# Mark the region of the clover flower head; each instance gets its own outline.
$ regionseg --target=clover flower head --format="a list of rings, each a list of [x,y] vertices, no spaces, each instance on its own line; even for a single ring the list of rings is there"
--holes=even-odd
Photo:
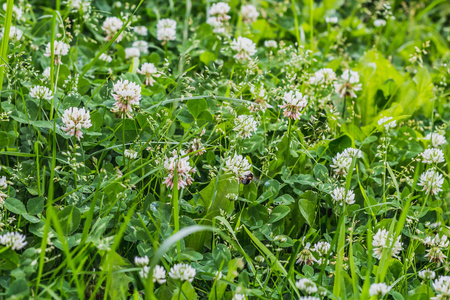
[[[251,56],[255,55],[257,51],[255,43],[251,40],[247,38],[239,36],[238,38],[234,40],[231,44],[231,48],[237,52],[234,56],[234,58],[241,61],[245,61],[249,60]]]
[[[103,32],[104,30],[106,34],[106,40],[111,40],[123,26],[124,24],[122,20],[116,17],[107,17],[103,23],[102,28]],[[121,34],[117,37],[116,42],[120,42],[123,38],[123,34]]]
[[[178,189],[184,188],[187,186],[192,184],[193,180],[191,173],[195,173],[196,169],[190,165],[189,158],[184,151],[180,151],[178,155],[175,149],[170,158],[165,158],[164,167],[168,174],[163,183],[169,188],[173,189],[174,183],[175,169],[177,172],[177,185]]]
[[[195,277],[196,273],[196,270],[189,265],[180,263],[175,265],[170,269],[169,276],[173,279],[177,280],[184,281],[192,282]]]
[[[378,259],[381,259],[382,255],[383,249],[388,249],[392,246],[391,252],[390,255],[392,257],[398,257],[399,254],[402,249],[402,244],[400,240],[401,236],[398,236],[396,240],[392,244],[392,238],[393,237],[389,236],[389,233],[386,229],[381,229],[383,230],[378,230],[376,234],[373,237],[372,243],[373,249],[373,256]]]
[[[284,101],[283,105],[279,105],[280,108],[284,109],[283,114],[286,117],[296,120],[301,116],[301,111],[307,106],[308,102],[308,98],[307,95],[303,96],[302,93],[296,90],[297,91],[293,91],[285,92],[284,97]]]
[[[68,135],[77,137],[79,139],[83,137],[82,128],[88,129],[92,126],[89,111],[86,111],[85,108],[78,109],[77,107],[72,107],[65,110],[62,119],[63,124],[64,122],[64,127],[61,129],[65,131]]]
[[[435,195],[442,191],[442,186],[444,182],[444,180],[443,176],[434,169],[430,169],[425,172],[421,174],[420,179],[418,185],[422,187],[422,191],[425,191],[426,194]]]
[[[239,136],[240,136],[244,139],[250,138],[251,137],[253,132],[256,132],[258,124],[258,123],[254,118],[252,115],[241,115],[236,119],[235,120],[235,126],[233,130],[237,132]]]
[[[53,97],[51,90],[49,88],[42,86],[35,86],[31,88],[30,92],[30,96],[36,99],[43,100],[43,99],[47,100],[51,100]]]
[[[13,250],[19,250],[23,248],[27,243],[25,240],[26,236],[17,232],[10,232],[4,234],[0,236],[0,244],[5,245],[3,246],[9,247]]]
[[[162,19],[158,21],[157,26],[157,39],[161,41],[164,43],[168,41],[175,40],[176,38],[176,29],[177,23],[175,20],[169,19]]]
[[[244,5],[241,7],[241,11],[243,22],[248,23],[252,23],[256,21],[259,15],[259,13],[254,5],[248,4],[249,5]]]

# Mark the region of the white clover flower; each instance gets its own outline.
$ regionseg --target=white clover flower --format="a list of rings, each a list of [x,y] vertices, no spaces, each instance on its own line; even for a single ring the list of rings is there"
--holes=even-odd
[[[103,23],[102,28],[103,32],[104,30],[106,34],[106,40],[111,40],[120,30],[123,26],[124,24],[122,20],[116,17],[107,17]],[[121,34],[117,37],[116,42],[120,42],[123,38],[123,34]]]
[[[166,282],[166,271],[162,266],[156,265],[153,270],[153,282],[157,282],[160,284],[162,284]]]
[[[446,140],[444,136],[437,133],[429,133],[425,138],[426,140],[430,140],[433,147],[438,147],[445,144],[446,142]]]
[[[308,96],[306,95],[303,96],[302,93],[296,90],[297,91],[293,91],[285,92],[284,97],[284,103],[283,105],[279,105],[280,108],[284,109],[283,114],[286,117],[290,118],[294,120],[297,120],[301,115],[300,111],[304,109],[307,106],[308,102]]]
[[[429,281],[429,280],[433,280],[436,276],[436,274],[435,272],[431,270],[426,269],[418,272],[418,275],[421,279]]]
[[[228,14],[227,16],[228,11],[229,13],[230,7],[228,4],[228,3],[223,2],[213,3],[208,12],[209,14],[210,15],[215,17],[218,21],[223,22],[228,20],[231,18]]]
[[[359,75],[357,72],[349,70],[345,70],[341,76],[341,82],[336,82],[334,85],[335,90],[340,96],[341,97],[348,97],[355,98],[357,97],[355,93],[355,91],[357,91],[361,90],[361,85],[359,82]]]
[[[231,48],[237,52],[234,56],[235,59],[243,61],[249,60],[251,56],[255,55],[257,51],[255,43],[251,40],[247,38],[239,36],[238,38],[234,40],[231,44]]]
[[[63,124],[64,122],[64,127],[61,129],[65,131],[68,135],[77,137],[79,139],[83,137],[83,132],[82,134],[81,127],[86,129],[92,126],[90,118],[90,113],[83,108],[79,109],[76,107],[72,107],[65,110],[62,119]]]
[[[235,120],[235,126],[233,130],[237,132],[239,136],[240,136],[244,139],[249,138],[251,137],[253,132],[256,132],[258,124],[257,120],[256,122],[252,115],[241,115],[236,119]]]
[[[425,149],[420,155],[422,156],[422,161],[423,163],[434,164],[440,163],[445,161],[444,154],[442,150],[435,148]]]
[[[356,201],[354,200],[355,196],[354,192],[350,190],[348,191],[343,187],[338,187],[333,190],[331,194],[332,200],[342,206],[345,202],[348,206],[352,204]]]
[[[142,64],[141,68],[137,70],[137,72],[143,75],[145,75],[145,79],[144,84],[147,85],[154,86],[152,85],[156,82],[154,78],[160,77],[160,75],[157,69],[153,63],[146,63]]]
[[[116,82],[113,86],[113,91],[112,95],[116,101],[112,110],[113,112],[120,113],[124,114],[130,118],[131,118],[132,106],[139,106],[139,101],[141,98],[141,87],[133,82],[127,81],[129,80],[124,80],[120,79],[120,80]]]
[[[7,184],[6,176],[2,176],[1,178],[0,176],[0,188],[5,189],[8,187],[8,182]]]
[[[387,230],[383,229],[384,230],[378,230],[378,231],[373,237],[372,243],[373,249],[373,256],[378,259],[381,259],[382,255],[383,249],[388,249],[392,246],[391,253],[391,257],[398,257],[399,254],[402,249],[402,244],[400,240],[401,236],[398,236],[396,241],[391,245],[392,243],[392,237],[389,237],[389,233]]]
[[[442,192],[442,186],[444,182],[444,180],[443,176],[433,169],[431,169],[421,174],[421,176],[418,185],[423,187],[421,191],[425,191],[428,194],[433,195],[438,194],[441,190]]]
[[[448,299],[448,298],[450,295],[450,276],[441,276],[433,282],[433,287],[435,290],[437,292],[442,294],[442,296],[447,296],[445,297],[440,297],[438,296],[430,299],[443,300]]]
[[[386,20],[382,19],[376,19],[373,24],[374,24],[375,27],[384,27],[386,24]]]
[[[12,8],[13,13],[13,17],[14,16],[19,20],[21,20],[23,16],[23,10],[20,8],[14,5],[13,6],[13,10]],[[5,0],[5,3],[3,5],[3,10],[7,11],[7,4]]]
[[[330,250],[331,248],[331,247],[330,243],[323,241],[319,241],[321,242],[317,242],[314,246],[313,251],[317,252],[319,255],[320,256],[326,256]]]
[[[52,68],[48,67],[43,71],[42,75],[48,79],[50,79],[51,73],[51,69]]]
[[[264,42],[264,46],[267,48],[269,48],[276,49],[278,46],[277,42],[274,40],[268,40]]]
[[[134,47],[130,47],[125,49],[125,58],[128,59],[138,57],[140,56],[140,51],[139,49]]]
[[[425,258],[426,256],[430,262],[434,262],[438,264],[439,265],[443,263],[447,257],[447,256],[442,252],[447,250],[450,244],[450,241],[449,241],[447,236],[443,234],[441,238],[439,235],[440,234],[436,234],[434,238],[427,236],[423,242],[426,245],[431,248],[426,250],[427,254],[426,252]]]
[[[233,300],[245,300],[247,299],[246,296],[247,295],[235,293],[232,299]]]
[[[130,149],[126,149],[124,153],[124,156],[129,159],[135,159],[137,158],[137,154],[139,154],[134,150]]]
[[[135,265],[140,266],[145,266],[149,264],[149,260],[148,256],[140,257],[136,256],[134,259]]]
[[[70,45],[65,43],[61,41],[54,41],[54,60],[55,64],[62,64],[61,57],[67,55],[70,47]],[[46,52],[44,55],[48,57],[51,57],[51,43],[48,43],[46,47]]]
[[[310,243],[307,243],[302,251],[300,251],[296,258],[296,263],[299,264],[310,265],[314,262],[317,262],[310,249]]]
[[[36,99],[43,100],[41,99],[50,100],[54,97],[53,96],[51,90],[46,87],[42,86],[34,86],[30,91],[30,96]]]
[[[350,158],[362,158],[363,154],[361,150],[349,147],[350,148],[346,148],[342,153],[344,155]]]
[[[375,283],[370,285],[369,294],[371,297],[374,296],[378,297],[379,299],[386,295],[389,291],[392,288],[384,283]]]
[[[102,53],[99,58],[101,60],[105,62],[109,62],[108,63],[112,61],[112,57],[104,53]]]
[[[172,157],[165,159],[164,163],[164,167],[168,174],[163,183],[169,188],[173,189],[174,185],[175,168],[177,171],[177,185],[178,189],[184,188],[187,186],[192,184],[193,180],[191,173],[195,173],[196,169],[190,165],[189,158],[184,151],[180,151],[179,156],[175,149],[172,153]]]
[[[396,120],[391,121],[389,121],[393,119],[393,117],[383,117],[378,121],[378,125],[384,125],[385,130],[389,130],[391,128],[395,128],[397,124],[396,125]]]
[[[244,173],[250,170],[251,166],[247,158],[240,155],[235,154],[232,158],[228,157],[225,161],[224,171],[234,174],[236,178],[237,178],[241,177]]]
[[[332,167],[337,175],[341,175],[345,176],[349,171],[351,166],[352,161],[352,157],[349,157],[346,153],[342,152],[344,153],[339,153],[334,157],[332,162],[333,162],[330,166]]]
[[[320,300],[320,298],[312,296],[302,296],[298,299],[301,300]]]
[[[429,236],[426,237],[424,241],[424,244],[431,247],[438,247],[444,249],[448,248],[450,244],[450,241],[449,241],[447,236],[443,234],[441,238],[437,233],[433,239]]]
[[[132,47],[139,49],[140,53],[144,54],[148,54],[149,53],[148,48],[149,47],[148,42],[141,40],[133,42]]]
[[[332,16],[330,17],[326,17],[325,19],[326,23],[333,24],[337,24],[338,22],[338,17],[336,16]]]
[[[21,234],[17,232],[10,232],[0,236],[0,244],[5,245],[3,246],[9,247],[13,250],[19,250],[23,248],[27,243],[25,240],[26,236]]]
[[[175,40],[176,38],[176,28],[177,24],[175,20],[169,19],[162,19],[158,21],[157,26],[157,39],[161,41],[164,43],[171,40]]]
[[[308,294],[312,294],[317,292],[318,290],[316,284],[310,280],[306,278],[302,278],[296,282],[296,287],[300,290]]]
[[[333,83],[337,78],[335,73],[332,69],[328,68],[324,68],[319,70],[312,75],[309,80],[309,83],[313,85],[318,85],[325,84],[325,85]]]
[[[241,7],[241,11],[243,22],[248,23],[252,23],[256,21],[259,15],[259,13],[254,5],[248,4],[250,5],[244,5]]]
[[[180,264],[182,263],[174,265],[170,270],[169,275],[172,279],[183,281],[187,281],[192,282],[196,274],[196,270],[189,265],[187,264]]]
[[[143,36],[147,36],[148,35],[148,31],[147,27],[143,26],[138,26],[134,27],[134,32],[139,35]]]
[[[352,84],[359,83],[359,76],[358,72],[349,70],[344,70],[341,76],[341,77],[343,80]]]
[[[10,39],[14,41],[18,41],[22,38],[23,34],[23,31],[15,26],[10,26],[9,36],[9,40]],[[6,34],[5,33],[5,28],[3,28],[2,31],[2,35]]]

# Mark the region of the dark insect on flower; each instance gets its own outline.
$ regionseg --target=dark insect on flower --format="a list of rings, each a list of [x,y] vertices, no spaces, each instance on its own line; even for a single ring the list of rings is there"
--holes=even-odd
[[[251,183],[254,177],[253,173],[251,171],[247,171],[243,173],[239,179],[240,183],[247,185]]]

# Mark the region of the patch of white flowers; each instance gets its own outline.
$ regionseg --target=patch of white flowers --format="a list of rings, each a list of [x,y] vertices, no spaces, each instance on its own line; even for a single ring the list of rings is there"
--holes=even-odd
[[[296,287],[300,290],[308,294],[312,294],[317,292],[318,290],[318,289],[315,283],[310,280],[306,278],[302,278],[296,282]]]
[[[102,28],[102,30],[104,30],[106,34],[106,40],[111,40],[123,26],[124,24],[122,20],[116,17],[107,17],[103,23]],[[117,37],[116,42],[120,42],[123,38],[123,34],[121,34]]]
[[[330,165],[334,170],[336,174],[336,175],[340,175],[345,176],[350,170],[351,165],[353,158],[357,159],[362,157],[362,153],[363,152],[358,149],[351,148],[347,148],[341,153],[339,153],[334,157],[332,162],[334,162]]]
[[[49,88],[42,86],[34,86],[30,91],[30,96],[36,99],[43,100],[43,99],[47,100],[51,100],[53,97],[51,90]]]
[[[343,187],[338,187],[333,190],[331,194],[332,200],[341,206],[345,203],[345,204],[350,205],[354,203],[355,201],[355,195],[353,191],[351,190],[345,191],[347,190]]]
[[[196,270],[189,265],[187,264],[180,264],[182,263],[174,265],[169,272],[169,276],[173,279],[177,280],[184,281],[192,282],[195,277],[196,273]]]
[[[434,169],[430,169],[425,172],[421,174],[420,179],[418,185],[423,187],[422,188],[422,192],[423,190],[426,194],[435,195],[442,191],[442,187],[444,180],[443,176]]]
[[[354,92],[361,90],[362,88],[361,84],[359,82],[359,76],[358,72],[353,71],[349,70],[345,70],[340,77],[342,79],[334,84],[335,90],[340,96],[341,97],[347,97],[356,98],[356,93]]]
[[[253,132],[257,130],[258,123],[254,118],[252,115],[239,115],[235,120],[235,126],[233,130],[237,132],[239,136],[243,138],[244,139],[249,138],[251,137]]]
[[[189,157],[184,151],[180,151],[178,155],[175,149],[170,158],[165,159],[164,163],[164,167],[168,174],[165,179],[163,183],[168,187],[172,189],[174,187],[174,183],[175,169],[177,173],[177,185],[178,189],[184,188],[187,186],[192,184],[193,180],[191,173],[195,173],[196,171],[195,167],[190,166]]]
[[[160,75],[157,69],[153,63],[146,63],[142,64],[141,68],[137,70],[138,73],[144,75],[145,77],[145,79],[144,84],[147,85],[154,86],[152,85],[156,82],[154,78],[160,77]]]
[[[420,154],[422,157],[422,161],[423,163],[434,164],[440,163],[445,161],[443,152],[441,149],[433,148],[428,148],[430,149],[426,149]]]
[[[64,122],[64,127],[61,128],[69,135],[74,136],[79,139],[83,137],[82,128],[88,129],[92,126],[89,111],[86,111],[85,108],[78,109],[77,107],[72,107],[65,110],[62,119],[63,124]]]
[[[65,43],[61,41],[54,41],[54,60],[55,64],[62,64],[61,57],[67,55],[70,48],[70,45]],[[51,43],[48,43],[46,47],[46,52],[44,55],[48,57],[51,57]]]
[[[124,156],[129,159],[135,159],[137,158],[137,154],[139,154],[134,150],[130,149],[126,149],[124,153]]]
[[[328,68],[324,68],[319,70],[312,75],[309,80],[309,83],[313,85],[327,85],[331,84],[337,79],[335,73],[332,69]]]
[[[230,8],[230,7],[227,3],[223,2],[219,2],[211,5],[210,9],[208,10],[208,14],[209,16],[207,20],[207,24],[211,25],[213,28],[213,32],[216,33],[221,34],[219,33],[224,33],[226,29],[227,21],[231,18],[227,13],[229,12]]]
[[[125,49],[125,58],[127,59],[131,59],[136,58],[140,56],[140,51],[139,49],[134,47],[130,47]]]
[[[297,91],[293,91],[285,92],[284,97],[284,103],[278,106],[283,109],[283,115],[294,120],[297,120],[301,115],[301,111],[307,106],[308,102],[308,96],[304,95],[300,92],[296,90]]]
[[[255,43],[251,40],[247,38],[239,36],[238,38],[234,40],[231,44],[231,48],[235,51],[237,52],[234,56],[235,59],[242,61],[246,61],[250,59],[257,52]]]
[[[264,46],[267,48],[269,48],[276,49],[278,46],[277,42],[274,40],[268,40],[264,42]]]
[[[432,285],[436,292],[440,294],[440,295],[430,298],[433,300],[440,300],[449,299],[450,297],[450,276],[440,276],[439,278],[434,281]]]
[[[374,296],[380,299],[386,295],[389,291],[391,287],[387,285],[384,283],[375,283],[370,285],[369,294],[372,298]]]
[[[396,126],[396,120],[393,120],[393,117],[383,117],[378,121],[378,125],[383,125],[386,131],[387,131],[392,128],[395,128]]]
[[[108,63],[112,61],[112,57],[104,53],[102,53],[99,58],[101,60],[105,62],[109,62]]]
[[[162,19],[158,21],[157,26],[157,39],[163,42],[163,44],[169,41],[177,39],[176,38],[176,29],[177,23],[175,20],[169,19]]]
[[[23,248],[27,243],[25,240],[26,236],[17,232],[10,232],[2,235],[0,235],[0,244],[5,245],[3,246],[9,247],[13,250],[19,250]]]
[[[230,157],[225,160],[225,163],[224,170],[233,174],[238,178],[242,176],[245,172],[250,170],[251,166],[249,162],[246,157],[244,157],[241,155],[236,154],[232,157]]]
[[[133,42],[132,47],[136,48],[138,49],[140,53],[144,54],[148,54],[149,53],[148,48],[149,47],[148,42],[141,40]]]
[[[430,141],[433,148],[434,147],[438,147],[443,145],[446,144],[446,140],[444,136],[440,134],[436,133],[429,133],[425,138],[425,139]]]
[[[248,23],[252,23],[256,21],[259,15],[259,13],[254,5],[248,4],[249,5],[244,5],[241,7],[241,11],[242,17],[243,22]]]
[[[388,249],[392,247],[390,255],[392,257],[398,257],[399,254],[402,249],[402,244],[400,240],[401,236],[398,236],[396,240],[392,244],[392,238],[393,237],[389,236],[389,233],[386,229],[381,229],[383,230],[378,230],[376,234],[373,237],[372,243],[373,249],[373,256],[378,259],[381,259],[383,251],[383,249]]]
[[[141,98],[141,87],[135,83],[125,80],[119,79],[113,86],[113,91],[112,95],[116,101],[112,110],[114,112],[118,113],[122,113],[131,118],[131,114],[133,107],[139,106],[139,101]]]

